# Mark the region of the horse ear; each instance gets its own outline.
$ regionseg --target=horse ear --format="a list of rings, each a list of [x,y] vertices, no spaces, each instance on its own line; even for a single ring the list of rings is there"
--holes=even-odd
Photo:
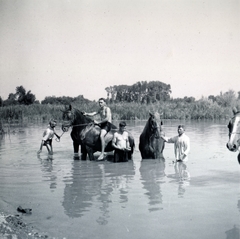
[[[153,115],[152,111],[151,113],[149,109],[149,115],[152,116],[153,116]]]

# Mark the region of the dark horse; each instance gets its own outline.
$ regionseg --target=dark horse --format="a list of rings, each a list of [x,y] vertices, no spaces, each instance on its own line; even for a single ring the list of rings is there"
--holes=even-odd
[[[72,109],[71,104],[63,110],[63,120],[62,129],[65,133],[69,127],[72,127],[71,136],[73,143],[74,153],[78,155],[79,149],[80,144],[81,146],[81,159],[86,160],[88,154],[90,160],[94,160],[93,152],[101,151],[100,130],[101,130],[99,126],[93,123],[92,119],[83,115],[83,112],[76,109]],[[117,127],[113,123],[111,131],[106,134],[105,139],[106,149],[105,147],[105,152],[110,152],[114,150],[112,146],[112,142],[113,134],[117,131]],[[132,159],[132,155],[134,150],[135,145],[133,136],[129,132],[129,141],[131,149],[127,158]]]
[[[229,150],[233,152],[237,152],[235,151],[239,150],[240,144],[240,112],[232,111],[234,112],[234,116],[233,117],[229,122],[228,126],[229,132],[229,139],[227,145],[226,145]],[[240,165],[240,152],[238,155],[238,161]]]
[[[160,116],[159,113],[154,113],[154,114],[149,112],[150,117],[149,118],[145,126],[143,131],[140,136],[139,143],[139,151],[140,149],[142,159],[150,159],[165,158],[163,157],[163,153],[164,145],[165,147],[164,140],[159,136],[164,135],[164,134],[161,127],[162,123],[162,120],[160,124],[156,121],[160,120]]]

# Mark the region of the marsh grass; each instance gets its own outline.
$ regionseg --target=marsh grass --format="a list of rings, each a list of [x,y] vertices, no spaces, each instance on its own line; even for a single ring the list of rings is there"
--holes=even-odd
[[[151,104],[127,103],[112,103],[108,105],[112,111],[112,116],[114,120],[144,120],[149,118],[149,112],[156,112],[160,113],[162,119],[184,119],[188,120],[193,119],[193,120],[206,119],[227,119],[232,117],[232,107],[222,107],[217,104],[207,100],[200,100],[192,103],[182,102],[164,102]],[[40,104],[33,104],[31,105],[19,105],[3,107],[0,108],[0,118],[2,123],[7,122],[22,122],[26,121],[45,122],[53,118],[58,121],[62,121],[62,112],[65,108],[65,105]],[[90,112],[97,111],[99,106],[97,102],[91,102],[89,103],[85,103],[79,104],[73,102],[72,107],[83,111]]]

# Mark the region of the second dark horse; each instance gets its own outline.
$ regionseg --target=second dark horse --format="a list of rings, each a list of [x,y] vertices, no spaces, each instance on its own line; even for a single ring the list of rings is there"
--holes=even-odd
[[[101,150],[100,131],[100,127],[94,124],[92,119],[88,117],[84,116],[82,112],[76,109],[72,109],[72,105],[68,105],[63,112],[63,120],[62,129],[65,133],[69,127],[72,127],[71,136],[73,143],[74,153],[77,154],[79,153],[79,146],[81,146],[81,159],[86,160],[88,155],[90,160],[94,160],[94,153]],[[117,127],[114,125],[112,125],[112,130],[106,134],[105,139],[106,149],[105,147],[105,152],[110,152],[114,150],[112,146],[112,142],[113,134],[117,131]],[[135,145],[133,136],[129,132],[129,141],[131,149],[127,158],[132,159],[132,155],[134,150]]]
[[[141,155],[142,159],[164,159],[163,154],[163,150],[165,145],[164,140],[159,136],[164,135],[164,134],[161,127],[162,123],[162,121],[161,120],[159,125],[158,121],[160,120],[160,116],[159,113],[153,113],[149,112],[149,116],[150,116],[140,136],[139,141],[139,148]]]

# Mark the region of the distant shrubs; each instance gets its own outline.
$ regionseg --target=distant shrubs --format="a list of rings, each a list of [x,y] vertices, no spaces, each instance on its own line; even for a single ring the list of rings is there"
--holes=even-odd
[[[222,107],[215,101],[214,103],[212,100],[204,98],[198,101],[190,102],[179,101],[181,102],[174,101],[160,102],[151,104],[129,103],[124,102],[118,103],[110,103],[108,104],[112,111],[113,120],[146,120],[149,116],[149,111],[161,113],[161,119],[184,119],[191,120],[211,119],[209,120],[218,119],[229,119],[232,115],[232,107]],[[62,119],[62,111],[65,106],[60,104],[55,105],[51,104],[34,104],[30,105],[17,105],[0,108],[0,116],[2,121],[9,121],[13,120],[22,121],[24,120],[45,121],[51,118],[61,121]],[[99,108],[97,102],[81,102],[83,103],[73,102],[72,107],[83,111],[90,112],[97,111]],[[234,106],[240,106],[239,100],[237,100]]]

